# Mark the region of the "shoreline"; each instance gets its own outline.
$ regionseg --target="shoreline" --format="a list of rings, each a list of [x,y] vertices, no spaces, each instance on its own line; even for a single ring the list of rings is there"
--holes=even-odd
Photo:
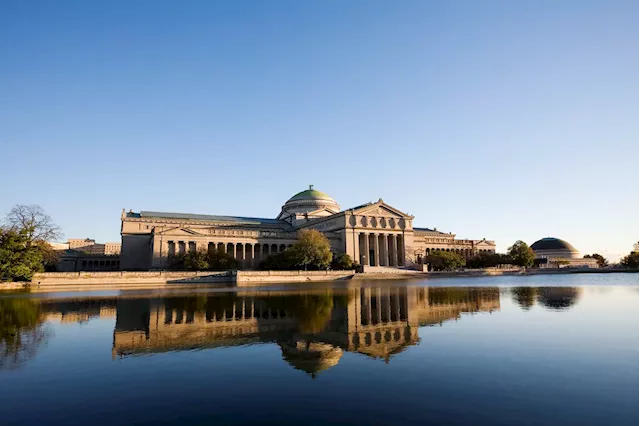
[[[581,274],[638,273],[638,270],[615,269],[523,269],[495,269],[431,272],[385,272],[355,273],[355,271],[233,271],[211,272],[207,271],[187,272],[140,272],[50,273],[36,274],[31,282],[0,282],[0,291],[20,291],[45,292],[119,290],[132,290],[202,288],[219,288],[234,289],[252,287],[268,287],[286,284],[345,282],[375,280],[403,280],[490,277],[495,276],[519,276]]]

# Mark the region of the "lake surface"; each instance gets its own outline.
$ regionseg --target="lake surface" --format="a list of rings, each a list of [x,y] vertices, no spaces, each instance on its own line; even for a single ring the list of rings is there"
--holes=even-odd
[[[3,424],[55,425],[160,424],[312,424],[563,425],[638,425],[638,274],[581,274],[557,276],[503,277],[343,283],[333,285],[285,286],[271,289],[163,291],[110,291],[83,293],[0,295],[0,411]]]

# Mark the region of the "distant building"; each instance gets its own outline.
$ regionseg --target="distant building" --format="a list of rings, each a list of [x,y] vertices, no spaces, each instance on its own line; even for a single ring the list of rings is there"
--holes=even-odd
[[[575,267],[598,268],[597,259],[587,258],[583,258],[580,254],[578,250],[569,243],[560,239],[551,237],[547,237],[532,243],[531,248],[535,254],[537,259],[545,259],[539,267],[546,268]]]
[[[466,258],[485,252],[490,253],[495,252],[495,242],[487,240],[457,239],[455,234],[441,232],[434,229],[413,227],[414,217],[391,206],[381,199],[344,210],[327,194],[311,188],[298,193],[285,202],[276,218],[262,218],[140,211],[122,211],[121,221],[122,249],[122,269],[127,270],[167,269],[174,255],[197,250],[223,250],[237,259],[242,269],[256,268],[263,259],[272,254],[282,252],[297,241],[297,231],[304,229],[315,229],[323,233],[330,242],[332,251],[347,254],[355,261],[366,267],[410,267],[423,264],[425,256],[438,251],[454,252]]]
[[[111,242],[103,243],[97,243],[92,239],[87,238],[83,239],[69,239],[68,243],[69,249],[81,251],[87,253],[109,255],[116,255],[120,254],[121,243]]]
[[[55,243],[51,244],[54,250],[58,251],[58,261],[56,265],[56,270],[60,272],[103,271],[112,271],[120,269],[120,258],[119,258],[121,243],[107,243],[101,244],[92,239],[85,238],[83,239],[70,239],[65,243]]]

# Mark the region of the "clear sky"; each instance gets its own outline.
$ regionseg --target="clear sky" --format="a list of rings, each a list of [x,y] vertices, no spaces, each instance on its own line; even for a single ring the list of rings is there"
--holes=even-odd
[[[597,251],[612,259],[629,252],[638,238],[638,1],[335,1],[3,1],[0,5],[0,137],[2,173],[0,211],[6,212],[15,204],[40,204],[62,228],[67,238],[90,237],[100,241],[119,241],[121,209],[275,217],[286,199],[311,184],[334,197],[344,209],[379,198],[416,217],[415,226],[435,227],[462,237],[495,239],[501,251],[518,239],[531,243],[547,235],[566,239],[584,253]]]

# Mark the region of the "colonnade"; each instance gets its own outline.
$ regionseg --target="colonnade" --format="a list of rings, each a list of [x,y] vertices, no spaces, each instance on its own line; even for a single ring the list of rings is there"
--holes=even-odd
[[[483,249],[463,248],[432,248],[428,247],[424,249],[426,256],[432,253],[439,251],[450,252],[456,253],[465,258],[470,258],[475,256],[479,254],[490,253],[494,253],[494,250]]]
[[[365,266],[390,266],[392,267],[405,266],[405,255],[404,236],[401,234],[394,234],[362,232],[358,234],[358,241],[359,263]]]
[[[213,251],[217,250],[225,252],[237,260],[240,266],[244,268],[256,268],[262,260],[273,254],[280,253],[293,244],[263,243],[225,242],[207,242],[185,241],[170,241],[167,242],[166,252],[168,257],[189,252],[194,252],[200,249],[205,249],[209,251]]]

